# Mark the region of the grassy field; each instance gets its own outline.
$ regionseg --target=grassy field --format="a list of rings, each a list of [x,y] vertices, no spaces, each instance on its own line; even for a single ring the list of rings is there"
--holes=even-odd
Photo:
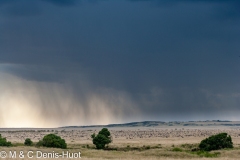
[[[32,151],[33,154],[31,154],[34,158],[31,159],[38,159],[36,155],[37,151],[41,151],[43,153],[57,153],[62,154],[62,152],[67,153],[67,151],[72,153],[76,153],[81,152],[81,159],[140,159],[153,159],[151,160],[160,159],[167,159],[171,160],[176,159],[183,159],[181,160],[188,159],[218,159],[222,160],[231,159],[239,159],[240,155],[240,147],[235,147],[234,149],[226,150],[221,150],[209,152],[204,152],[198,151],[194,152],[190,149],[198,144],[187,144],[167,146],[168,145],[142,145],[144,146],[138,145],[131,145],[131,143],[127,143],[126,145],[122,144],[118,145],[111,145],[109,146],[111,150],[96,150],[93,145],[85,144],[70,144],[66,150],[61,149],[45,148],[41,147],[41,148],[21,146],[22,145],[11,147],[1,147],[0,150],[9,153],[9,151],[16,151],[17,155],[17,159],[30,159],[27,156],[28,151]],[[18,155],[20,151],[24,151],[25,158],[19,158]],[[40,159],[51,159],[53,158],[44,158],[39,154]],[[66,155],[65,158],[58,158],[61,159],[68,159]],[[5,158],[8,159],[13,159],[11,158]]]
[[[90,136],[92,133],[96,133],[102,128],[81,128],[75,129],[71,128],[65,129],[43,129],[27,130],[21,129],[9,130],[5,129],[0,131],[3,137],[6,137],[8,141],[12,142],[14,146],[12,147],[0,147],[0,151],[6,151],[7,155],[11,151],[16,151],[17,155],[16,159],[31,159],[27,157],[28,151],[32,151],[33,159],[54,159],[52,158],[36,158],[37,151],[41,151],[43,153],[59,153],[60,155],[64,152],[75,153],[81,152],[81,159],[97,160],[98,159],[137,159],[135,160],[144,159],[148,159],[153,160],[157,159],[168,160],[202,159],[235,160],[240,159],[240,129],[236,127],[224,127],[220,128],[200,127],[196,128],[192,127],[174,127],[170,128],[142,127],[137,128],[135,127],[127,127],[123,128],[111,128],[109,129],[112,135],[113,141],[106,150],[96,150],[94,145],[92,144]],[[197,147],[201,140],[209,136],[221,132],[226,132],[232,136],[234,147],[233,149],[218,150],[209,152],[193,151],[191,150]],[[68,149],[58,149],[39,147],[41,148],[24,146],[23,143],[25,138],[31,138],[35,143],[45,135],[49,133],[54,133],[59,135],[67,141],[68,145]],[[19,158],[17,154],[22,150],[24,153],[25,157]],[[54,158],[57,159],[69,159],[65,157],[63,158]],[[4,159],[13,159],[8,157]]]

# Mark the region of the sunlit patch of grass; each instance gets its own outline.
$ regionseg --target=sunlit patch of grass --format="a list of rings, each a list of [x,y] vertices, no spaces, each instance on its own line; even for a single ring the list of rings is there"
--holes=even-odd
[[[102,150],[109,151],[116,151],[121,152],[121,151],[125,152],[134,151],[139,151],[139,152],[147,150],[158,149],[162,148],[162,146],[160,145],[152,145],[154,146],[149,145],[137,146],[132,146],[128,145],[126,146],[107,146]],[[91,149],[95,150],[97,149],[93,146],[87,145],[82,145],[81,148]]]
[[[13,148],[14,147],[23,146],[25,145],[22,143],[12,143]]]
[[[198,151],[196,152],[192,152],[190,153],[195,154],[199,156],[199,157],[203,157],[212,158],[219,157],[220,153],[221,152],[215,152],[211,153],[213,152],[202,151]]]

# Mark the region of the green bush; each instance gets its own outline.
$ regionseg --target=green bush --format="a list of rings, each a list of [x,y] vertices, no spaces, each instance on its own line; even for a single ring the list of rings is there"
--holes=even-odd
[[[24,145],[28,146],[32,146],[33,143],[30,138],[26,138],[28,139],[25,139]]]
[[[230,135],[227,135],[227,133],[221,133],[216,135],[210,136],[210,137],[203,140],[201,142],[199,146],[200,150],[207,151],[216,150],[226,148],[233,148],[233,143]]]
[[[100,132],[99,130],[99,134],[101,134],[105,136],[105,137],[109,137],[110,135],[110,133],[107,128],[103,128]]]
[[[104,146],[112,142],[111,138],[110,133],[107,128],[103,128],[96,136],[94,132],[93,136],[92,134],[91,137],[93,139],[93,143],[96,147],[98,149],[103,149],[106,147]]]
[[[45,135],[44,138],[37,143],[36,146],[41,146],[48,147],[59,148],[66,149],[67,147],[67,145],[64,139],[61,138],[61,137],[54,134],[47,134],[49,135]]]
[[[7,141],[6,138],[2,138],[1,133],[0,135],[0,146],[12,146],[11,142]]]
[[[172,151],[177,152],[181,152],[184,151],[180,148],[173,148]]]

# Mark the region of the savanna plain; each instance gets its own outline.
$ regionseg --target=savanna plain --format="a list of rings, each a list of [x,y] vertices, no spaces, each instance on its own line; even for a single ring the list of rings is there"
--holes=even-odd
[[[19,152],[22,151],[26,154],[29,150],[35,152],[40,151],[46,153],[52,153],[52,152],[61,154],[63,151],[76,152],[81,152],[81,159],[97,160],[98,159],[135,159],[164,160],[184,160],[188,159],[199,160],[209,159],[228,160],[236,160],[240,159],[240,126],[235,126],[227,125],[229,126],[215,125],[187,125],[171,124],[173,125],[151,126],[136,126],[108,127],[112,138],[112,143],[109,144],[105,150],[97,150],[92,142],[91,135],[98,132],[103,127],[77,127],[55,128],[47,128],[30,129],[32,128],[24,129],[16,129],[5,128],[0,129],[0,133],[2,137],[6,137],[7,141],[11,141],[14,146],[8,147],[0,147],[0,151],[6,151],[8,154],[10,150]],[[225,149],[206,152],[195,151],[201,141],[202,140],[212,135],[223,132],[227,133],[231,136],[234,145],[234,149]],[[54,133],[67,141],[67,149],[62,149],[28,146],[24,146],[24,139],[29,138],[35,143],[37,142],[49,133]],[[23,158],[16,157],[15,159],[29,159],[26,156]],[[40,158],[42,159],[54,159],[52,158]],[[6,157],[7,160],[13,158]],[[34,157],[30,159],[38,159],[38,158]],[[70,159],[68,158],[58,158],[61,159]]]

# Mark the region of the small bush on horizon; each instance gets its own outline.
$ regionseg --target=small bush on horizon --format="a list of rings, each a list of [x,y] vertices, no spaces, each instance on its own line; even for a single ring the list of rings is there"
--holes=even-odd
[[[35,145],[38,147],[42,146],[46,147],[59,148],[66,149],[67,147],[67,145],[64,139],[61,138],[61,137],[54,134],[48,134],[47,136],[46,134],[42,140],[38,140],[40,141]]]
[[[26,146],[32,146],[33,143],[31,139],[30,138],[26,138],[24,144]]]
[[[12,146],[12,143],[6,140],[6,138],[3,138],[1,134],[0,135],[0,146]]]

